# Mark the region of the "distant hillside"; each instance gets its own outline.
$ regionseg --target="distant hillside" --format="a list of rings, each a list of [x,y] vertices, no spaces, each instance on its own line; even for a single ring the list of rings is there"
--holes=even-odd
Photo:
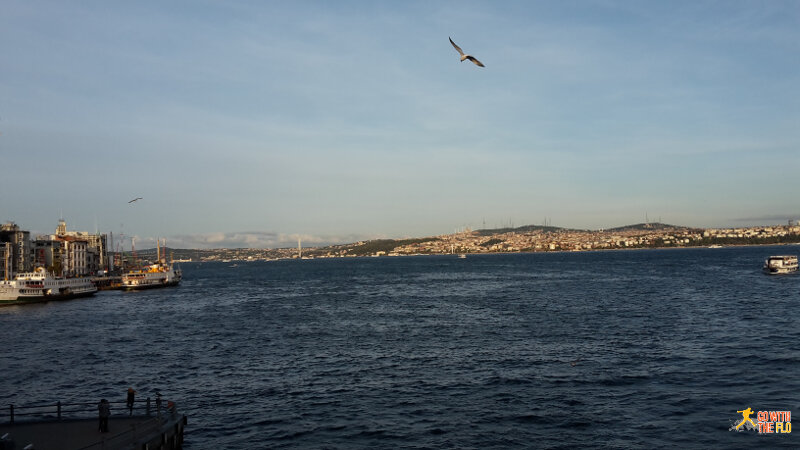
[[[491,229],[486,229],[443,236],[405,239],[382,239],[321,247],[298,248],[256,249],[239,248],[231,249],[168,249],[167,253],[171,258],[196,261],[246,261],[309,258],[391,255],[397,253],[405,255],[423,253],[429,254],[547,251],[570,251],[599,249],[689,247],[720,245],[752,245],[800,243],[800,232],[791,226],[759,227],[737,230],[720,230],[681,226],[657,222],[653,223],[642,223],[601,230],[582,230],[548,226],[531,225]],[[155,259],[155,249],[141,249],[135,256],[129,253],[122,254],[122,258],[133,264]]]
[[[404,239],[400,240],[388,239],[381,239],[369,241],[359,244],[355,244],[350,249],[349,254],[354,255],[370,255],[380,251],[387,252],[392,252],[397,247],[413,244],[433,241],[437,241],[440,239],[435,237],[425,237],[427,238]]]
[[[583,231],[589,231],[549,226],[529,225],[514,228],[510,227],[493,229],[481,229],[474,232],[481,236],[491,236],[501,234],[514,232],[515,233],[536,232]],[[601,231],[610,232],[641,231],[659,231],[682,230],[693,229],[693,228],[656,222],[654,223],[641,223],[613,228],[605,229]]]
[[[604,229],[604,231],[609,232],[639,231],[658,231],[681,230],[689,229],[689,227],[672,225],[656,222],[654,223],[642,223],[614,228]]]
[[[481,236],[489,236],[513,232],[518,233],[539,231],[544,232],[573,231],[565,228],[550,226],[527,225],[514,228],[510,227],[493,229],[485,229],[477,230],[474,232]]]

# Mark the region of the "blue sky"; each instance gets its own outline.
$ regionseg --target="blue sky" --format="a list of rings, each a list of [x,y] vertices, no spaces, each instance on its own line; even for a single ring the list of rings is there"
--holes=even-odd
[[[298,235],[309,245],[383,237],[397,238],[450,233],[457,229],[542,223],[546,217],[555,226],[597,229],[655,220],[681,225],[711,227],[784,223],[800,217],[800,9],[798,1],[718,1],[326,2],[199,1],[195,2],[9,1],[0,4],[0,221],[13,221],[34,232],[52,232],[61,214],[73,229],[137,236],[143,246],[159,235],[178,247],[270,247],[296,245]],[[460,60],[448,37],[486,64],[484,69]]]

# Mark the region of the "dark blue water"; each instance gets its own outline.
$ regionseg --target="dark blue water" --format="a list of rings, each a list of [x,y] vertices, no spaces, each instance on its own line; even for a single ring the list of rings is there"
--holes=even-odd
[[[728,431],[743,409],[800,411],[800,276],[766,276],[759,269],[769,254],[800,254],[800,247],[771,247],[468,256],[466,260],[448,256],[314,260],[228,264],[183,264],[184,281],[181,287],[136,293],[103,292],[94,297],[58,303],[0,308],[1,369],[0,404],[26,404],[44,401],[95,401],[101,397],[123,400],[127,386],[135,386],[143,397],[159,390],[189,416],[186,448],[419,448],[606,447],[610,448],[800,446],[799,434],[769,435]]]

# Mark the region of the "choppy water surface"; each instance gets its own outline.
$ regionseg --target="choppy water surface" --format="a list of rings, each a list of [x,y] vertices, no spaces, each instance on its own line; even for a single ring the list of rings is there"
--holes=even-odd
[[[95,400],[104,397],[122,400],[129,385],[145,396],[159,390],[188,414],[187,448],[455,448],[570,447],[650,448],[667,446],[796,447],[798,432],[781,436],[727,431],[742,409],[800,411],[799,350],[800,275],[766,276],[759,269],[769,254],[800,253],[798,246],[471,256],[464,260],[451,256],[287,261],[280,262],[183,264],[184,282],[180,287],[139,293],[103,292],[94,297],[58,303],[0,308],[1,355],[0,404]]]

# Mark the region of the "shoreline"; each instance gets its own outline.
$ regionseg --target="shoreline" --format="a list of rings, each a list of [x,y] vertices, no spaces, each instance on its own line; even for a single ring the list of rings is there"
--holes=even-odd
[[[713,248],[707,245],[685,246],[650,247],[607,248],[572,250],[556,250],[489,252],[430,253],[420,253],[373,255],[314,256],[300,258],[290,257],[267,259],[252,259],[208,260],[184,261],[188,263],[216,263],[229,264],[234,262],[239,263],[292,261],[307,260],[330,260],[334,259],[379,258],[383,259],[388,258],[428,256],[450,256],[457,257],[462,254],[467,256],[488,255],[538,254],[582,253],[657,250],[677,250],[700,249],[718,250],[728,248],[757,247],[784,246],[800,246],[800,242],[792,242],[788,243],[750,244],[728,244]]]

